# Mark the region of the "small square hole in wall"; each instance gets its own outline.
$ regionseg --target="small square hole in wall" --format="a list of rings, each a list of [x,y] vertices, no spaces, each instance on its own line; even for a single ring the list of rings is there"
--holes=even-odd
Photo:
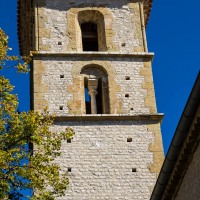
[[[125,80],[130,80],[130,76],[125,76]]]
[[[60,78],[64,78],[64,75],[60,75]]]
[[[70,167],[67,168],[69,173],[70,172],[72,171],[72,168]]]
[[[62,45],[62,42],[58,42],[58,45]]]
[[[130,108],[131,111],[133,111],[133,108]]]
[[[63,106],[59,106],[59,109],[62,110],[63,110]]]
[[[132,142],[132,138],[127,138],[127,142]]]
[[[121,46],[124,47],[126,46],[126,43],[122,43]]]
[[[132,168],[132,172],[137,172],[137,169],[136,168]]]
[[[129,94],[125,94],[125,97],[128,98],[129,96]]]
[[[67,138],[67,143],[71,143],[71,138],[69,138],[68,140]]]

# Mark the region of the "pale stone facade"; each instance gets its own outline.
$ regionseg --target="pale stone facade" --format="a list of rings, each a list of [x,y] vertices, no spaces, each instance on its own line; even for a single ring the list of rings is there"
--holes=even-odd
[[[33,56],[32,77],[31,81],[32,89],[32,109],[42,111],[46,106],[49,111],[57,116],[55,125],[52,129],[59,132],[69,126],[73,128],[76,133],[71,143],[63,142],[62,155],[57,161],[61,166],[63,172],[69,171],[70,185],[65,197],[57,199],[62,200],[94,200],[98,199],[119,200],[130,200],[149,199],[163,161],[163,150],[160,129],[160,123],[163,115],[157,113],[155,99],[151,64],[154,53],[148,53],[145,32],[145,25],[148,20],[151,1],[135,0],[83,0],[56,0],[40,0],[37,5],[33,3],[34,28],[30,28],[33,38],[35,49],[28,49],[32,46],[26,39],[25,32],[20,33],[21,49],[22,55],[31,50]],[[102,112],[97,114],[87,114],[88,110],[85,93],[89,81],[98,79],[98,92],[94,90],[94,94],[101,93]],[[98,35],[98,45],[99,51],[83,51],[84,47],[83,28],[83,23],[95,25]],[[21,24],[26,23],[21,16],[19,20]],[[21,1],[21,11],[25,2]]]
[[[95,200],[99,199],[118,200],[131,200],[135,199],[149,200],[152,188],[157,178],[155,173],[151,173],[149,169],[153,161],[153,153],[149,151],[149,145],[154,142],[154,133],[148,130],[148,124],[153,122],[151,121],[136,121],[132,120],[117,121],[119,120],[110,121],[108,120],[98,121],[86,121],[58,122],[54,128],[57,131],[63,131],[68,126],[74,128],[76,134],[71,143],[63,142],[62,155],[57,161],[65,173],[70,167],[72,172],[69,172],[70,184],[65,197],[57,198],[61,200],[71,199],[76,200]],[[127,142],[127,138],[132,139],[132,142]]]
[[[153,89],[153,83],[151,71],[151,66],[148,65],[150,58],[136,58],[133,56],[129,55],[125,58],[120,56],[114,55],[106,56],[99,59],[98,55],[92,57],[91,61],[81,55],[72,58],[69,54],[67,58],[59,57],[45,57],[40,60],[36,59],[34,61],[35,68],[34,73],[35,77],[39,78],[40,82],[33,82],[38,85],[37,89],[40,90],[34,93],[34,105],[36,110],[44,108],[44,105],[40,103],[44,101],[50,112],[58,115],[77,114],[85,114],[84,110],[84,106],[80,106],[84,103],[84,87],[82,87],[83,77],[81,74],[81,70],[86,66],[93,65],[101,66],[106,70],[108,74],[110,98],[111,103],[110,108],[110,114],[156,114],[155,99]],[[63,106],[64,110],[59,110],[59,106]],[[46,86],[45,89],[40,87],[41,84]],[[146,65],[144,60],[148,61]],[[124,96],[128,93],[128,97]],[[128,76],[130,78],[126,80]],[[76,96],[73,94],[76,93]]]
[[[102,14],[104,18],[105,30],[106,42],[108,51],[127,52],[140,52],[144,51],[145,41],[143,37],[142,29],[141,24],[142,18],[141,7],[138,0],[134,3],[128,0],[118,1],[119,0],[83,1],[82,0],[76,1],[70,0],[72,1],[58,1],[46,0],[45,3],[43,1],[39,1],[38,15],[35,16],[38,24],[39,29],[36,33],[38,40],[38,48],[40,51],[57,52],[76,51],[80,51],[80,38],[78,23],[78,13],[82,11],[98,11]],[[62,45],[57,44],[61,41]]]

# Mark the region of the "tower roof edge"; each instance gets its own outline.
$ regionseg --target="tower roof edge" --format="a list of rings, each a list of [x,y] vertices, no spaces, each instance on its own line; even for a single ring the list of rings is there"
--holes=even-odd
[[[144,0],[144,11],[145,25],[147,25],[150,15],[152,7],[153,1],[154,0]]]

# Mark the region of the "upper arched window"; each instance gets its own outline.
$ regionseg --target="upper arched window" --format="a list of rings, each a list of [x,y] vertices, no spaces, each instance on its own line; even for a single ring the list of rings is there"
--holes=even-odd
[[[80,32],[79,36],[81,37],[79,40],[80,44],[80,48],[84,51],[105,51],[107,50],[106,45],[105,28],[104,17],[102,13],[96,10],[85,10],[78,13],[78,20],[79,24]]]
[[[85,23],[81,24],[82,41],[83,52],[84,51],[98,51],[99,49],[98,39],[97,24],[93,23]]]
[[[106,72],[98,66],[94,65],[90,65],[82,69],[81,74],[83,74],[84,80],[84,86],[85,100],[85,113],[88,114],[109,114],[109,106],[108,81],[108,77]]]

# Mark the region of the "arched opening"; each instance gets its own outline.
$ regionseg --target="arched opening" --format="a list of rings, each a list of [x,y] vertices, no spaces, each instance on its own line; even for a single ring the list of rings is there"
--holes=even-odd
[[[90,96],[88,92],[89,92],[88,89],[88,80],[85,76],[84,81],[84,87],[85,101],[85,106],[86,114],[91,114],[91,100]]]
[[[84,86],[85,100],[84,98],[85,104],[85,113],[88,114],[109,114],[109,103],[108,84],[108,77],[106,72],[94,65],[86,67],[82,69],[81,74],[83,74],[84,80]]]
[[[78,16],[79,30],[77,34],[78,35],[77,42],[78,40],[80,44],[79,45],[80,50],[85,51],[107,51],[106,43],[105,30],[105,26],[104,17],[102,13],[96,10],[85,10],[80,12],[79,11]]]
[[[101,76],[98,80],[98,84],[97,91],[98,93],[96,97],[97,109],[97,114],[103,114],[103,105],[102,107],[103,102],[102,87],[102,80]]]
[[[93,23],[85,23],[81,24],[82,41],[83,51],[97,51],[99,50],[98,43],[98,39],[97,24]]]

